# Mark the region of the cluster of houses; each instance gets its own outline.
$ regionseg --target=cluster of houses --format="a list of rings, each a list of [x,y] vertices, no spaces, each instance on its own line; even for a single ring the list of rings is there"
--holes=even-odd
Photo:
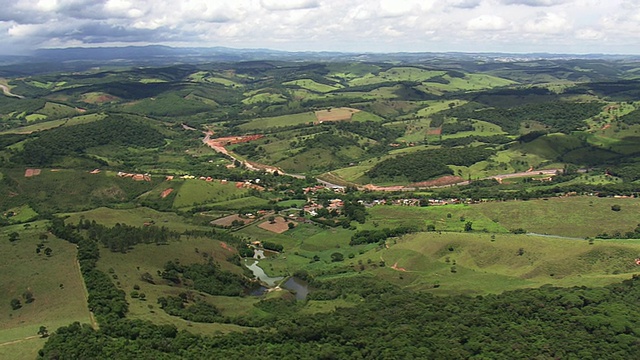
[[[137,174],[122,172],[121,171],[117,173],[118,178],[119,177],[126,178],[130,178],[134,180],[135,181],[146,181],[150,182],[151,178],[149,174]],[[99,173],[99,169],[95,169],[97,170],[92,171],[93,174]],[[98,172],[95,171],[98,170]]]
[[[262,186],[257,184],[260,183],[260,179],[254,179],[256,180],[240,182],[235,182],[235,187],[239,189],[242,188],[250,189],[254,189],[259,191],[263,191],[266,189]],[[229,180],[223,179],[216,179],[209,176],[208,177],[202,176],[197,177],[192,175],[182,175],[177,178],[185,180],[190,179],[196,179],[201,180],[207,182],[218,182],[222,184],[227,184]],[[171,181],[175,179],[175,176],[170,175],[165,177],[165,181]]]

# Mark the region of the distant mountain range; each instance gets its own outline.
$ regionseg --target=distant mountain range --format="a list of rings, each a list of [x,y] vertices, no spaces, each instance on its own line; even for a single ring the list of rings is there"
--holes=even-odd
[[[486,63],[543,60],[567,60],[572,59],[595,60],[640,60],[640,56],[597,54],[559,54],[537,53],[522,54],[508,53],[472,53],[450,52],[414,52],[380,53],[316,52],[293,52],[265,49],[241,49],[222,47],[173,47],[157,45],[147,46],[103,47],[86,47],[38,49],[29,55],[17,56],[0,56],[0,66],[5,69],[19,67],[23,69],[25,64],[39,64],[30,70],[37,73],[39,68],[49,71],[56,67],[60,70],[71,70],[101,64],[113,63],[121,65],[162,65],[188,63],[254,61],[264,60],[275,61],[369,62],[424,63],[434,63],[453,60]]]
[[[525,54],[505,53],[420,52],[377,53],[315,52],[308,51],[294,52],[265,49],[238,49],[223,47],[197,48],[191,47],[173,47],[157,45],[147,46],[101,47],[86,48],[82,47],[51,49],[39,49],[29,56],[10,56],[0,57],[0,64],[8,64],[14,62],[54,62],[77,61],[113,61],[124,62],[131,61],[156,64],[161,63],[191,63],[217,61],[283,60],[290,61],[303,61],[307,60],[320,61],[387,61],[412,62],[439,59],[473,60],[507,62],[528,60],[591,59],[622,60],[627,59],[638,60],[640,56],[596,54],[558,54],[536,53]]]

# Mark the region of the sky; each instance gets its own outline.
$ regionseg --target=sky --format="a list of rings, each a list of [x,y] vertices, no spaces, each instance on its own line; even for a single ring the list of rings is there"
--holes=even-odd
[[[206,47],[221,46],[237,48],[263,48],[292,51],[397,52],[492,52],[529,53],[533,52],[568,53],[640,54],[640,0],[105,0],[0,0],[0,54],[20,54],[39,48],[114,46],[160,44],[172,46]]]

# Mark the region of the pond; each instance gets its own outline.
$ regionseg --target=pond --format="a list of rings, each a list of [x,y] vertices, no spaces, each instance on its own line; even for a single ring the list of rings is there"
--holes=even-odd
[[[283,288],[289,290],[295,294],[297,300],[305,300],[309,292],[308,286],[307,282],[302,280],[295,277],[290,277],[285,283],[280,286]]]
[[[249,265],[249,261],[252,261],[245,258],[245,266],[250,269],[256,278],[270,287],[273,287],[279,281],[283,279],[283,277],[269,277],[259,265],[258,267],[259,261],[253,259],[253,263]]]

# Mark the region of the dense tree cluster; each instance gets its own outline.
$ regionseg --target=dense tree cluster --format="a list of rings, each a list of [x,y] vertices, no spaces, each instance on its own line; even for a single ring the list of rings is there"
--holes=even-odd
[[[385,160],[375,165],[372,169],[367,172],[368,176],[375,179],[384,179],[405,178],[413,182],[423,181],[442,175],[453,174],[453,172],[447,165],[469,166],[479,161],[485,160],[494,154],[496,151],[483,147],[462,147],[464,148],[436,149],[419,151]]]
[[[359,122],[343,121],[335,124],[336,129],[357,134],[364,137],[383,142],[390,142],[401,136],[405,131],[401,128],[397,128],[386,126],[379,122],[368,121],[366,122]]]
[[[207,263],[201,264],[197,264],[183,265],[178,262],[169,261],[165,264],[164,269],[161,274],[162,278],[176,284],[184,284],[186,279],[194,289],[213,295],[240,296],[250,284],[249,280],[244,276],[235,274],[229,271],[221,270],[219,265],[210,259]]]
[[[401,236],[406,234],[413,233],[419,231],[419,229],[415,227],[411,226],[402,226],[394,228],[388,228],[369,230],[362,230],[355,232],[352,236],[349,244],[352,246],[357,245],[373,243],[380,243],[384,241],[389,238]]]
[[[178,296],[170,296],[158,298],[158,303],[162,309],[170,315],[177,316],[186,320],[190,321],[208,323],[220,322],[222,319],[220,311],[216,307],[201,300],[193,300],[189,301],[188,294],[182,293]]]
[[[472,103],[444,111],[442,114],[448,116],[455,117],[461,120],[473,119],[486,121],[500,126],[503,130],[514,134],[518,132],[520,125],[523,121],[536,121],[546,125],[556,131],[567,133],[581,128],[585,125],[584,120],[599,114],[602,110],[603,104],[598,102],[589,102],[583,103],[563,101],[556,101],[537,104],[530,104],[518,106],[510,108],[484,108]]]
[[[444,135],[454,134],[460,132],[469,131],[473,131],[474,127],[472,122],[468,120],[462,121],[450,122],[444,123],[441,128],[441,133]]]
[[[90,222],[86,220],[80,222],[77,228],[80,230],[86,230],[89,239],[95,240],[102,244],[106,247],[115,252],[126,252],[132,247],[137,244],[143,243],[147,244],[154,243],[158,245],[166,244],[171,240],[180,240],[180,233],[172,231],[165,227],[150,226],[136,227],[124,224],[116,223],[114,227],[109,227],[99,224],[94,221]]]
[[[340,308],[329,314],[298,315],[287,311],[271,327],[270,331],[255,331],[212,337],[194,335],[184,331],[178,332],[172,327],[132,321],[117,321],[99,331],[76,324],[61,328],[52,335],[40,354],[42,358],[106,358],[116,354],[126,354],[130,357],[162,359],[195,358],[209,358],[246,359],[247,355],[265,359],[290,357],[300,359],[436,358],[441,359],[491,358],[527,359],[536,358],[627,359],[636,357],[640,311],[637,306],[637,299],[640,294],[640,278],[635,278],[603,288],[553,288],[527,289],[474,298],[463,296],[440,297],[398,289],[384,282],[364,277],[341,279],[321,285],[317,293],[327,298],[336,298],[345,290],[366,300],[352,308]]]
[[[51,164],[57,157],[67,155],[82,155],[87,148],[110,144],[114,145],[148,147],[156,147],[164,145],[164,136],[150,125],[122,116],[111,116],[103,120],[72,126],[58,128],[41,133],[39,137],[25,142],[23,150],[19,155],[26,164],[42,166]]]

